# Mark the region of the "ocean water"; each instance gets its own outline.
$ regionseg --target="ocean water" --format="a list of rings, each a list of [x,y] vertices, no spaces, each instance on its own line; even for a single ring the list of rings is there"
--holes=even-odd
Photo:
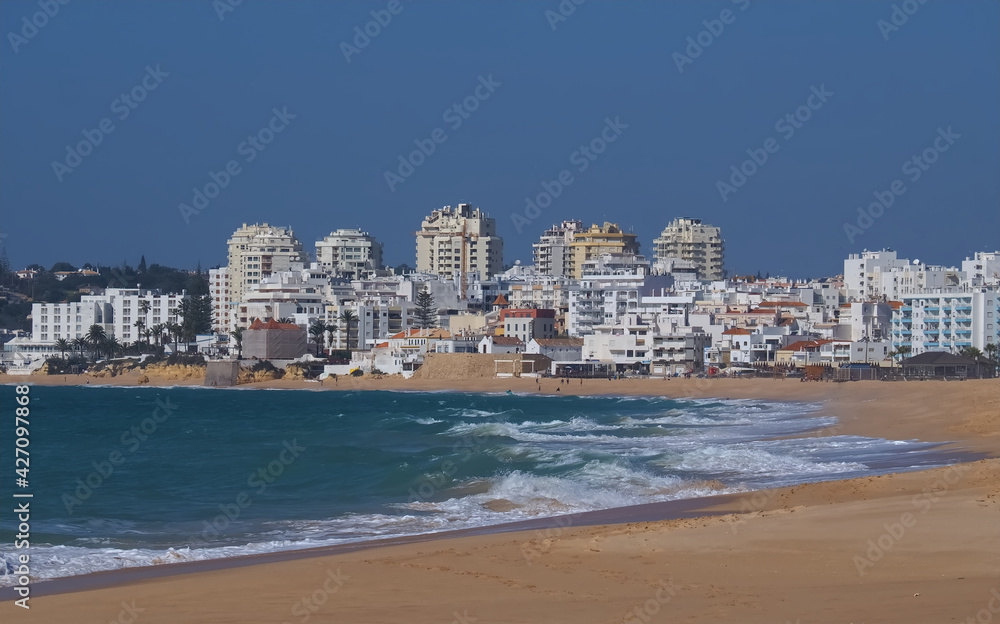
[[[31,390],[30,487],[32,493],[31,558],[35,580],[84,574],[93,571],[258,553],[487,525],[544,516],[941,465],[954,460],[927,443],[838,435],[834,419],[818,415],[819,405],[757,401],[386,392],[319,392],[243,389],[36,387]],[[0,586],[12,584],[14,521],[7,512],[0,517]],[[4,484],[13,483],[12,408],[4,418]],[[13,386],[0,387],[2,406],[14,406]]]

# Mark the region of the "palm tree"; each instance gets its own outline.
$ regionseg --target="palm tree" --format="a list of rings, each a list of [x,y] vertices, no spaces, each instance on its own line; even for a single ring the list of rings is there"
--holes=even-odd
[[[60,338],[55,341],[55,348],[60,351],[62,358],[66,360],[66,353],[70,348],[70,342],[63,338]]]
[[[123,346],[113,334],[112,336],[108,337],[103,341],[102,346],[106,354],[109,359],[113,358],[122,354],[124,350]]]
[[[994,343],[990,343],[985,345],[984,349],[987,357],[994,362],[997,359],[998,345]]]
[[[138,306],[140,314],[142,315],[143,327],[148,326],[148,314],[151,308],[151,302],[144,300],[139,302]],[[147,340],[148,343],[148,337]]]
[[[901,345],[893,350],[890,354],[890,356],[895,362],[895,358],[908,355],[912,350],[911,346]]]
[[[133,324],[137,329],[137,338],[141,337],[144,333],[145,327],[145,322],[141,319],[137,319]],[[144,303],[146,302],[141,302]]]
[[[78,351],[82,355],[87,345],[86,338],[78,337],[73,339],[70,343],[74,349]]]
[[[325,325],[326,339],[326,344],[328,348],[332,345],[329,344],[331,343],[333,334],[339,332],[339,326],[335,323],[330,323]]]
[[[236,327],[230,334],[235,340],[238,353],[238,358],[241,359],[242,357],[242,346],[243,334],[244,328],[240,327]]]
[[[350,341],[350,332],[352,324],[357,318],[353,311],[346,308],[337,319],[346,325],[346,346],[349,352],[351,348]]]
[[[979,349],[975,347],[964,347],[959,351],[959,355],[969,358],[977,360],[983,356],[983,352]]]
[[[293,319],[292,319],[288,317],[283,317],[279,319],[278,318],[277,322],[285,324],[290,324],[294,323]]]
[[[182,331],[182,326],[175,322],[169,322],[165,324],[166,331],[172,336],[174,345],[173,353],[177,353],[177,347],[179,338]]]
[[[89,327],[86,337],[88,344],[92,347],[95,361],[99,356],[100,348],[107,336],[103,327],[99,325],[95,324]]]
[[[163,334],[166,329],[166,325],[161,323],[152,326],[151,330],[156,339],[156,344],[158,348],[161,344]]]
[[[309,326],[308,331],[313,340],[316,344],[316,355],[320,356],[320,349],[321,345],[324,340],[327,330],[327,325],[321,320],[318,319]]]

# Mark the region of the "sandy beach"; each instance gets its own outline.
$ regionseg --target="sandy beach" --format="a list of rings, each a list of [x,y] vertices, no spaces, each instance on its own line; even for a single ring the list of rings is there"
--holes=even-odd
[[[0,607],[5,622],[444,622],[933,622],[1000,621],[1000,459],[1000,389],[1000,380],[953,382],[896,382],[806,383],[790,380],[599,380],[564,383],[523,379],[462,381],[343,378],[334,384],[284,380],[255,384],[251,388],[331,390],[436,390],[563,394],[655,395],[803,401],[817,404],[840,423],[815,435],[845,434],[949,442],[948,449],[969,451],[969,462],[953,467],[806,485],[703,500],[703,517],[644,522],[615,517],[615,524],[583,527],[558,518],[526,531],[469,536],[298,557],[151,579],[116,577],[112,587],[34,597],[30,614],[6,601]],[[0,383],[30,382],[40,386],[81,382],[77,377],[3,377]],[[128,376],[90,380],[91,384],[132,385],[136,381]],[[153,385],[179,385],[175,380],[153,380]]]

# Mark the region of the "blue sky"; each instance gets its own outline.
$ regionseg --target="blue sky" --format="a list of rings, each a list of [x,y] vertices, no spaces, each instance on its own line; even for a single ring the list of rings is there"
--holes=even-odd
[[[639,234],[643,251],[651,255],[652,240],[674,216],[695,216],[723,228],[729,270],[809,277],[839,273],[846,253],[886,246],[927,262],[955,264],[973,251],[1000,248],[1000,3],[984,0],[885,2],[700,1],[696,2],[423,2],[274,2],[247,0],[220,15],[220,2],[70,2],[40,18],[40,3],[5,0],[0,6],[0,229],[11,263],[137,263],[139,259],[187,268],[225,263],[225,240],[243,221],[290,225],[311,251],[315,239],[337,227],[362,227],[385,242],[387,264],[414,263],[414,232],[430,209],[467,201],[496,217],[508,261],[530,262],[530,245],[547,226],[560,220],[615,221]],[[229,163],[238,173],[197,213],[181,211]],[[571,180],[545,208],[525,214],[526,197],[535,197],[565,170]],[[385,179],[413,149],[435,147],[402,182]],[[603,136],[615,138],[590,158],[573,153]],[[66,149],[92,139],[101,141],[77,161]],[[721,188],[741,166],[750,173],[739,187]],[[879,191],[889,206],[860,218]],[[344,54],[365,25],[375,36]],[[135,87],[141,102],[122,102]],[[747,150],[767,161],[752,167]],[[387,24],[376,28],[372,10]]]

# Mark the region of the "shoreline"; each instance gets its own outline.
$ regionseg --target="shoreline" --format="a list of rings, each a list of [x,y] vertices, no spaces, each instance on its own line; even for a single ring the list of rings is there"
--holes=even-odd
[[[150,383],[139,384],[137,372],[111,378],[92,378],[86,375],[70,376],[14,376],[0,374],[0,385],[31,384],[41,387],[65,386],[170,388],[185,387],[219,390],[403,391],[422,392],[491,393],[502,394],[509,390],[516,394],[547,396],[657,397],[679,399],[712,399],[763,400],[822,404],[821,413],[837,418],[835,430],[844,434],[893,439],[912,439],[953,444],[1000,457],[1000,379],[953,381],[907,381],[801,382],[788,379],[626,379],[620,380],[588,379],[562,384],[556,379],[504,378],[465,379],[461,380],[388,377],[376,379],[369,376],[357,378],[343,377],[336,382],[321,383],[303,380],[276,380],[218,388],[202,385],[202,380],[150,378]],[[974,409],[984,407],[975,403],[991,399],[995,410],[992,419],[987,413],[985,423],[955,412],[947,412],[955,421],[943,420],[939,404],[942,396],[953,398],[955,405],[962,405],[965,394],[970,394]],[[889,400],[894,404],[886,409],[900,412],[905,416],[888,423],[886,418],[868,418],[870,403]],[[992,394],[983,392],[982,388],[993,388]]]
[[[981,542],[974,551],[958,549],[947,565],[979,570],[975,574],[962,572],[934,604],[939,616],[962,614],[948,608],[949,595],[964,596],[972,585],[989,600],[988,585],[1000,569],[987,561],[1000,559],[994,531],[984,533],[984,512],[996,527],[1000,495],[1000,380],[972,380],[964,382],[856,382],[841,384],[771,380],[603,380],[558,386],[557,380],[542,380],[542,395],[666,396],[673,398],[768,400],[821,404],[818,414],[836,417],[838,424],[802,435],[855,435],[940,442],[943,450],[967,452],[970,460],[951,466],[699,498],[573,514],[568,525],[555,516],[485,527],[238,557],[101,572],[40,582],[32,588],[41,599],[35,604],[59,619],[89,605],[139,593],[151,604],[179,606],[173,595],[201,595],[198,586],[219,585],[233,610],[236,588],[262,590],[275,583],[282,587],[252,602],[274,612],[273,621],[292,621],[288,614],[293,595],[304,594],[315,584],[306,579],[322,565],[375,567],[408,586],[428,588],[414,570],[427,550],[440,562],[428,574],[440,583],[456,580],[442,569],[475,564],[474,578],[489,578],[498,556],[513,574],[506,585],[525,585],[518,575],[581,565],[588,576],[611,566],[617,576],[655,568],[655,557],[642,553],[645,541],[678,542],[675,546],[697,544],[697,557],[688,561],[697,571],[728,569],[727,556],[741,560],[757,547],[740,540],[744,531],[766,541],[813,526],[799,541],[828,552],[829,536],[815,534],[821,527],[851,533],[862,518],[880,517],[888,527],[915,510],[915,499],[946,479],[948,469],[961,471],[955,486],[946,484],[942,503],[935,503],[933,518],[951,517],[952,526],[922,520],[912,531],[932,526],[934,538],[910,541],[907,546],[927,558],[960,536],[978,536]],[[239,389],[367,390],[538,393],[536,380],[517,379],[452,381],[446,380],[380,380],[342,379],[333,388],[309,382],[281,380],[235,387]],[[774,612],[765,620],[738,608],[723,616],[718,590],[700,597],[700,609],[691,612],[693,621],[715,621],[720,617],[736,617],[748,622],[778,620]],[[893,620],[903,603],[894,580],[883,580],[866,605]],[[650,568],[623,561],[602,561],[599,548],[582,547],[612,539]],[[367,588],[344,590],[355,609],[385,594],[380,574],[376,574]],[[566,604],[520,590],[517,599],[558,619]],[[403,592],[415,609],[412,621],[438,621],[447,616],[408,590]],[[848,575],[831,591],[844,600],[866,584],[846,556]],[[492,601],[483,591],[496,585],[487,583],[458,601],[472,608]],[[797,612],[807,621],[865,620],[863,614],[834,609],[838,617],[814,618],[815,613]],[[184,611],[183,622],[217,622],[203,599],[200,611]],[[631,584],[604,598],[622,608],[635,588]],[[876,521],[856,541],[862,548],[867,538],[879,539],[884,531]],[[538,621],[522,615],[515,605],[493,605],[511,614],[507,621]],[[775,602],[793,602],[786,587],[767,586]],[[753,564],[747,561],[734,582],[754,583]],[[166,609],[147,621],[180,621],[178,613]],[[688,593],[696,590],[678,569],[674,580]],[[736,542],[724,557],[717,544],[721,535]],[[38,377],[19,379],[3,376],[0,383],[35,383]],[[168,380],[150,387],[204,386]],[[91,386],[125,386],[118,377]],[[386,561],[410,561],[406,567],[386,569]],[[536,578],[532,586],[559,580],[548,575]],[[919,564],[924,583],[933,575],[925,564]],[[244,621],[254,621],[256,610],[244,610]],[[283,570],[277,582],[265,571]],[[800,569],[803,562],[791,559],[789,569]],[[574,545],[570,556],[557,545]],[[0,589],[2,605],[13,605]],[[492,554],[468,558],[472,551]]]

